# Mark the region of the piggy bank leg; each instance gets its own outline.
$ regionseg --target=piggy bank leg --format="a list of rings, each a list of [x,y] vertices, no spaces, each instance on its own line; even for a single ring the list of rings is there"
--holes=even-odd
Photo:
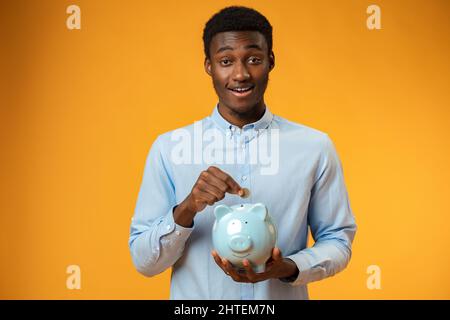
[[[265,264],[260,264],[262,265],[258,265],[253,268],[254,272],[257,273],[261,273],[265,271]]]

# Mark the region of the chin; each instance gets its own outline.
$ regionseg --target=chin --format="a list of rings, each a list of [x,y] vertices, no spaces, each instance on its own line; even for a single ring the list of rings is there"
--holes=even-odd
[[[257,104],[256,102],[248,103],[243,102],[241,103],[231,103],[227,104],[232,111],[240,115],[240,114],[245,115],[247,114],[256,108]]]

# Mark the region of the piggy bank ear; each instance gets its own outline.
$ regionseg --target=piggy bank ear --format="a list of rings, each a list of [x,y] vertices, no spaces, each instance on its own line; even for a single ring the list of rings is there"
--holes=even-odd
[[[217,220],[221,219],[225,214],[232,212],[232,209],[229,207],[225,205],[217,205],[214,210],[214,214]]]
[[[250,211],[252,214],[256,214],[261,220],[265,220],[267,215],[267,210],[266,206],[261,203],[257,203],[252,207]]]

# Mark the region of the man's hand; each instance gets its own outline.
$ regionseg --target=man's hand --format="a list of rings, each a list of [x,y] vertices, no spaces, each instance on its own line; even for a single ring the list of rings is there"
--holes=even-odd
[[[218,168],[211,165],[206,171],[202,171],[192,189],[190,193],[182,203],[174,209],[174,221],[181,226],[188,227],[192,225],[194,216],[208,205],[212,205],[225,197],[225,193],[237,194],[237,195],[242,196],[244,192],[237,182],[229,175]]]
[[[212,251],[212,256],[219,267],[236,282],[245,282],[254,283],[274,278],[276,279],[289,277],[299,272],[298,271],[296,264],[291,260],[287,258],[283,258],[279,248],[275,247],[272,251],[272,256],[267,262],[265,271],[261,273],[255,273],[248,260],[244,258],[243,262],[244,268],[243,272],[237,271],[227,259],[221,258],[215,250]]]

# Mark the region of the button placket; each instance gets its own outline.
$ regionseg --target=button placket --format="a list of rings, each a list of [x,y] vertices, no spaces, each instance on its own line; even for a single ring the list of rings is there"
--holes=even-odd
[[[250,144],[248,144],[248,136],[246,136],[242,137],[242,141],[243,139],[242,151],[245,152],[245,161],[242,166],[242,170],[239,179],[240,186],[243,188],[247,188],[247,189],[251,190],[250,185],[250,167],[249,148],[246,147]],[[245,199],[240,199],[244,202],[248,202],[251,203],[251,191],[250,193],[250,197],[246,197]]]

